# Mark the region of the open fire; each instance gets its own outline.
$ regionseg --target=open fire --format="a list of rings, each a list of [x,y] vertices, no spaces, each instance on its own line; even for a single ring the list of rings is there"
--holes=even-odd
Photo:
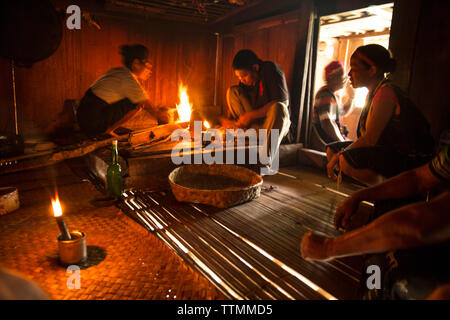
[[[192,107],[189,101],[189,98],[187,92],[187,87],[182,84],[181,84],[179,88],[179,94],[180,104],[177,104],[176,107],[179,117],[178,123],[179,122],[189,122],[191,117]]]
[[[187,93],[187,87],[182,84],[180,84],[179,89],[179,99],[180,103],[176,105],[176,111],[177,109],[179,119],[178,119],[177,123],[188,122],[190,122],[191,118],[192,110],[192,106],[189,100],[189,97]],[[204,120],[203,125],[204,129],[209,129],[212,127],[211,126],[208,121]]]

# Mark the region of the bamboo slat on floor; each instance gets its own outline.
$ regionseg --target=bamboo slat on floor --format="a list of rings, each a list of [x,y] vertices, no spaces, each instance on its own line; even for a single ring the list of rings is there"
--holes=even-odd
[[[209,206],[197,204],[178,203],[171,193],[148,192],[141,190],[132,190],[128,192],[122,208],[126,212],[158,237],[231,298],[244,299],[356,299],[362,263],[359,258],[336,259],[330,262],[309,262],[301,258],[299,249],[302,236],[310,230],[329,236],[334,236],[340,233],[333,228],[333,216],[336,205],[344,199],[345,193],[333,191],[333,183],[322,176],[320,172],[296,168],[289,168],[276,175],[264,177],[264,186],[276,187],[262,192],[259,198],[241,205],[223,210]],[[358,187],[347,183],[340,189],[349,192]]]

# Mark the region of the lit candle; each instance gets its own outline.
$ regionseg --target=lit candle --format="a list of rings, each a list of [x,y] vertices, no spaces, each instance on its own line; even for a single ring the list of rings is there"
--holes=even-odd
[[[55,218],[56,218],[57,223],[62,235],[62,240],[71,240],[71,236],[68,230],[64,220],[62,216],[62,211],[60,203],[58,198],[57,196],[56,201],[52,200],[52,204]]]

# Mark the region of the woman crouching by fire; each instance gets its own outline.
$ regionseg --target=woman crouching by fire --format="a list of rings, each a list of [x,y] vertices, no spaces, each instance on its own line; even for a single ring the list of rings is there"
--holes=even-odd
[[[124,45],[120,47],[120,53],[122,57],[123,66],[111,69],[94,82],[85,94],[80,103],[77,113],[77,120],[82,131],[90,137],[94,137],[101,134],[108,134],[113,136],[117,136],[114,132],[117,128],[121,127],[131,130],[145,129],[163,123],[167,123],[169,120],[167,109],[161,108],[156,108],[151,106],[147,92],[142,85],[143,81],[147,80],[151,74],[152,65],[149,61],[149,50],[143,45],[138,44],[134,45]]]

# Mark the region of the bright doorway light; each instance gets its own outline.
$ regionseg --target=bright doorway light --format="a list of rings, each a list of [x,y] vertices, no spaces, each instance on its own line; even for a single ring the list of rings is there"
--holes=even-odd
[[[339,61],[344,65],[345,74],[348,74],[350,67],[350,59],[353,52],[360,46],[375,43],[387,48],[389,47],[389,39],[394,7],[394,3],[387,3],[385,4],[372,6],[352,11],[338,13],[320,17],[319,37],[318,42],[315,74],[314,79],[314,95],[325,83],[323,77],[324,69],[328,63],[335,60]],[[354,90],[353,107],[345,116],[340,117],[340,123],[348,128],[349,133],[348,138],[352,140],[357,138],[357,127],[361,112],[365,104],[366,97],[368,92],[367,88],[358,88]],[[344,88],[340,92],[336,92],[336,97],[343,105],[349,98],[350,89]]]
[[[355,94],[353,102],[354,102],[354,106],[358,108],[363,108],[365,104],[366,96],[367,98],[368,89],[364,87],[365,88],[359,88],[355,89]]]

